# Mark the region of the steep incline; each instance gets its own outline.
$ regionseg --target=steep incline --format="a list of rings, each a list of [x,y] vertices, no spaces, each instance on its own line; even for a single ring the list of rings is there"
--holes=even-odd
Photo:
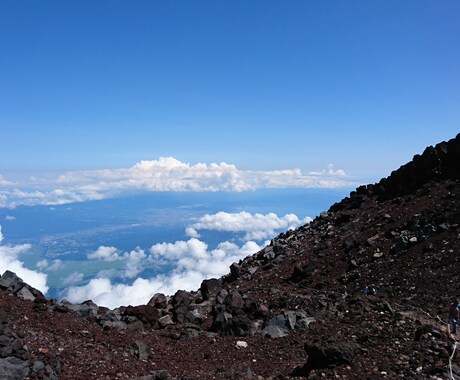
[[[361,187],[309,224],[280,235],[259,253],[231,266],[229,274],[225,278],[205,280],[198,292],[179,291],[172,297],[155,294],[148,305],[107,310],[88,301],[80,305],[46,300],[11,274],[1,277],[0,283],[6,290],[0,292],[0,371],[24,371],[30,378],[59,379],[125,379],[140,376],[144,379],[241,379],[305,377],[311,379],[323,378],[354,379],[432,379],[460,377],[458,353],[449,363],[456,337],[449,336],[445,323],[448,306],[454,296],[460,295],[460,134],[455,139],[427,148],[424,153],[376,184]],[[364,294],[363,289],[371,284],[378,292],[373,295]]]

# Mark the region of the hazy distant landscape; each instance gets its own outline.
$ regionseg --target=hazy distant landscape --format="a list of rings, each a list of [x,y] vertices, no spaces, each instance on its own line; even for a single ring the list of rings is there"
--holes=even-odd
[[[0,209],[0,217],[5,245],[32,244],[29,250],[18,257],[27,268],[47,274],[48,296],[60,299],[65,296],[67,287],[86,285],[91,279],[102,277],[111,279],[113,284],[130,284],[138,277],[149,279],[159,275],[170,276],[178,264],[163,259],[147,260],[151,247],[157,244],[189,240],[185,230],[206,214],[213,215],[220,211],[236,215],[244,211],[250,215],[276,213],[274,230],[262,234],[260,238],[245,236],[249,230],[255,232],[253,223],[248,221],[240,227],[234,226],[234,231],[225,231],[214,229],[201,229],[199,240],[206,243],[210,250],[216,249],[219,244],[226,241],[234,243],[239,247],[251,241],[262,247],[269,240],[289,226],[281,220],[287,214],[294,214],[300,222],[292,223],[293,227],[314,217],[348,194],[351,189],[344,188],[337,190],[300,189],[286,190],[260,190],[255,192],[233,193],[158,193],[52,206],[24,206],[13,209]],[[115,248],[121,253],[139,249],[145,252],[146,257],[141,258],[129,276],[124,273],[128,261],[108,259],[89,260],[88,257],[102,246]],[[183,289],[190,290],[200,285],[195,280],[189,283],[183,281]],[[216,274],[225,275],[231,262],[223,262],[223,271]],[[240,259],[254,252],[249,251],[240,253]]]

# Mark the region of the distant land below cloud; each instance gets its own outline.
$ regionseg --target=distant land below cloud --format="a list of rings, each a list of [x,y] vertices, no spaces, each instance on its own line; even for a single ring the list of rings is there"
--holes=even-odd
[[[321,171],[311,171],[305,174],[298,168],[275,170],[243,170],[225,162],[217,163],[199,163],[193,164],[185,163],[173,157],[161,157],[156,160],[141,161],[128,168],[94,170],[90,171],[71,171],[59,173],[54,176],[37,174],[26,179],[12,180],[0,175],[0,207],[14,208],[23,205],[31,206],[38,205],[57,205],[96,200],[143,192],[243,192],[261,189],[318,188],[327,189],[353,187],[359,184],[356,180],[352,179],[341,169],[335,169],[331,163]]]
[[[351,188],[326,189],[322,188],[304,189],[262,189],[244,192],[155,192],[61,205],[18,206],[14,209],[0,208],[1,231],[0,258],[0,272],[11,269],[51,297],[77,302],[92,299],[101,305],[115,307],[124,304],[145,304],[154,292],[173,293],[179,289],[195,290],[204,278],[219,277],[227,273],[230,264],[258,251],[279,233],[306,223],[348,194]]]

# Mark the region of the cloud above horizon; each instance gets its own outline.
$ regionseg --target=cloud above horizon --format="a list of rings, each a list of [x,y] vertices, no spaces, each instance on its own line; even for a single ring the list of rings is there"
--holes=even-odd
[[[161,157],[156,160],[147,160],[141,161],[129,168],[110,169],[86,171],[71,171],[61,174],[54,178],[39,179],[34,177],[24,181],[13,183],[0,176],[0,207],[8,207],[13,208],[20,205],[55,205],[101,199],[138,191],[157,192],[171,191],[178,192],[215,192],[219,191],[240,192],[261,189],[290,188],[334,188],[352,186],[357,185],[341,170],[334,170],[332,164],[322,171],[303,174],[299,168],[269,171],[253,170],[241,170],[234,165],[223,162],[219,163],[201,163],[193,164],[185,163],[173,157]]]

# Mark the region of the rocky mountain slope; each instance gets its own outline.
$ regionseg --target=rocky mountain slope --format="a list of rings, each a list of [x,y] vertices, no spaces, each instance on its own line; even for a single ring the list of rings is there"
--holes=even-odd
[[[148,305],[107,310],[88,301],[78,305],[48,300],[9,271],[0,278],[0,354],[0,379],[286,379],[290,378],[327,379],[429,379],[460,378],[460,356],[454,349],[457,337],[450,335],[446,325],[448,307],[453,297],[460,295],[460,133],[456,138],[429,148],[377,184],[360,187],[309,224],[280,235],[261,251],[232,266],[228,275],[220,279],[205,280],[197,292],[178,291],[174,296],[154,295]],[[364,294],[365,286],[374,288],[377,294]]]

